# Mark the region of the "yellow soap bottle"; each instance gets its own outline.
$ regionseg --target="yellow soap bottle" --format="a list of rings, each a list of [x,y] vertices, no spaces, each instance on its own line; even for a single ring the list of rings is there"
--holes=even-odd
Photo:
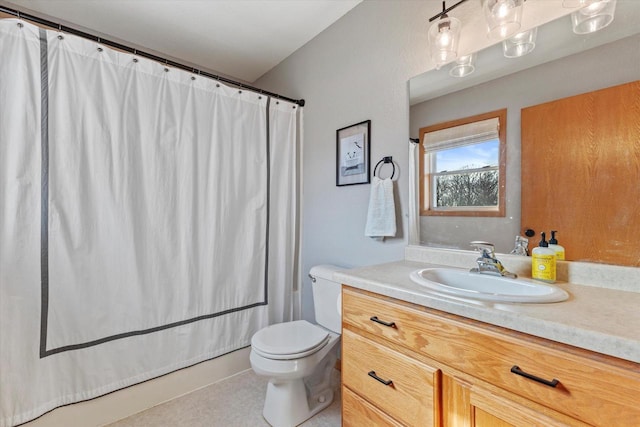
[[[559,245],[557,239],[555,238],[556,230],[552,230],[551,233],[551,237],[549,240],[549,249],[551,249],[555,252],[557,260],[564,260],[565,258],[565,249],[563,246]]]
[[[534,248],[532,252],[532,278],[549,283],[554,283],[556,280],[556,252],[548,247],[548,243],[546,240],[546,235],[543,231],[540,236],[542,237],[538,247]]]

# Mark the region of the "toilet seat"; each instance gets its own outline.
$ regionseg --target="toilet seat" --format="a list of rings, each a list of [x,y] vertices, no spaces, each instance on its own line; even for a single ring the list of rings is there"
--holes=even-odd
[[[304,357],[314,353],[321,349],[327,344],[330,338],[330,334],[325,330],[304,320],[297,320],[299,321],[288,322],[272,325],[265,328],[259,331],[252,337],[251,344],[253,350],[261,356],[270,359],[278,360],[295,359]]]

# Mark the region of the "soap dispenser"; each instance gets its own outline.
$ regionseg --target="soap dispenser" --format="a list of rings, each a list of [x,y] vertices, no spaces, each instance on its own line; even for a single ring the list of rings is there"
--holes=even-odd
[[[559,245],[557,239],[555,238],[556,230],[552,230],[551,233],[551,238],[550,238],[548,243],[550,244],[547,246],[555,252],[557,260],[564,260],[565,258],[565,249],[563,246]]]
[[[532,252],[532,278],[549,283],[554,283],[556,279],[556,254],[554,250],[550,249],[547,241],[546,240],[546,235],[543,231],[541,234],[541,240],[538,247],[534,248]]]

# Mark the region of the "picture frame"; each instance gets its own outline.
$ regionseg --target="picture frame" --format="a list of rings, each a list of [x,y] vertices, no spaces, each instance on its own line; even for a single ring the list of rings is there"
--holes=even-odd
[[[368,120],[336,130],[336,186],[344,186],[370,183],[370,150],[371,120]]]

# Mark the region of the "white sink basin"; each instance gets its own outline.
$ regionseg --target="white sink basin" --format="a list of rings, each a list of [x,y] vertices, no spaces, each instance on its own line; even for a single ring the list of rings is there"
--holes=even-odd
[[[542,303],[559,302],[568,299],[568,293],[559,287],[526,279],[515,279],[485,274],[474,273],[464,270],[449,268],[428,268],[415,271],[410,274],[410,278],[416,283],[434,291],[452,295],[480,300],[503,302]]]

